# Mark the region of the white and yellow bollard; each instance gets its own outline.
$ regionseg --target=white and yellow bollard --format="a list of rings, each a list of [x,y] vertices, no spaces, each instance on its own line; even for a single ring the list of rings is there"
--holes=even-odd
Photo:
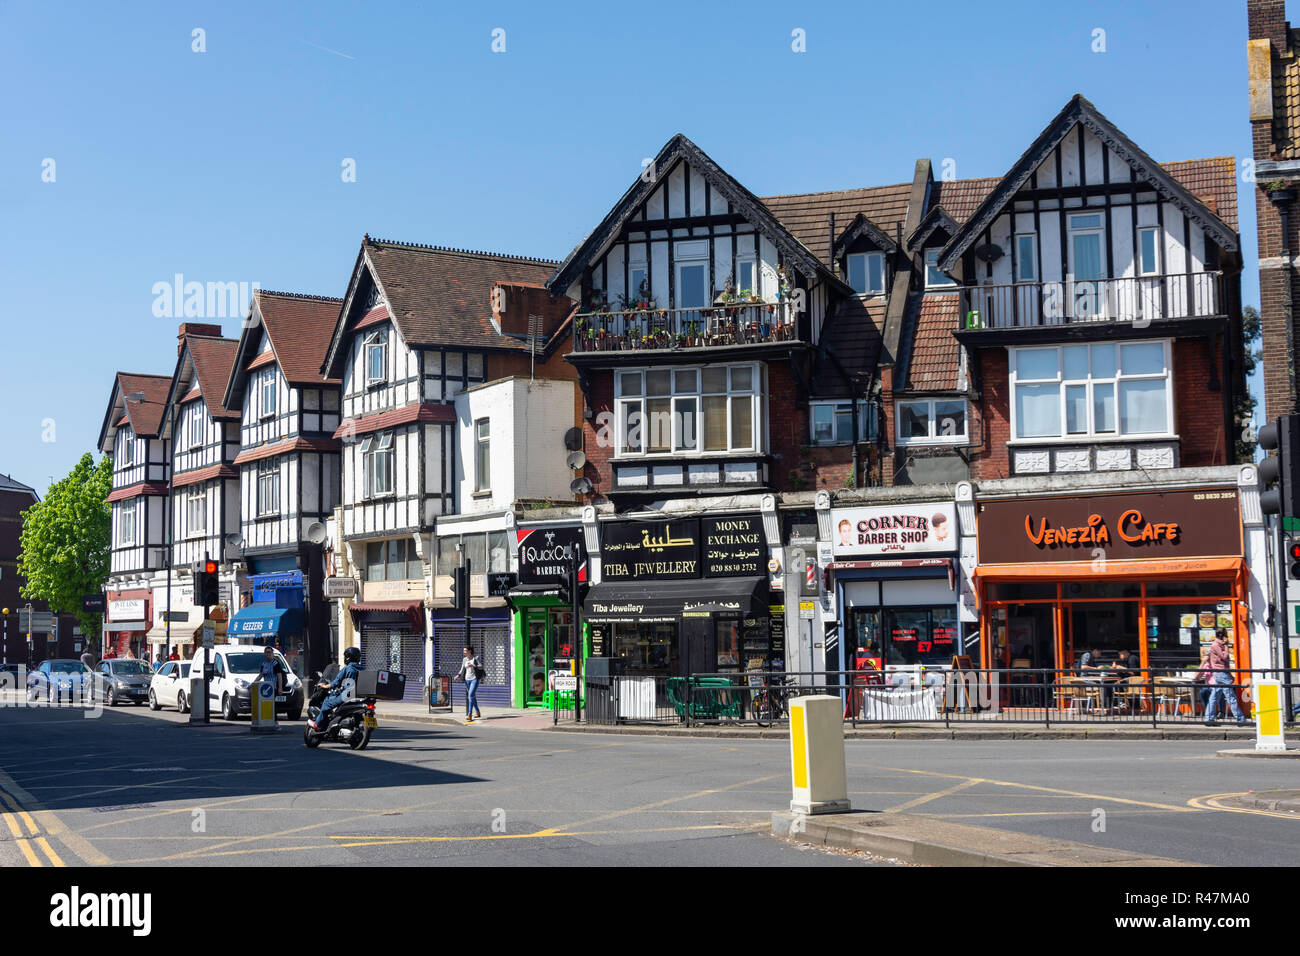
[[[1256,751],[1286,751],[1284,732],[1285,715],[1284,710],[1284,701],[1281,684],[1278,680],[1264,679],[1253,682],[1254,705],[1256,718],[1257,738],[1255,747]]]
[[[814,814],[845,812],[851,810],[847,787],[842,715],[843,704],[838,696],[818,695],[795,698],[790,701],[790,720],[793,798],[789,807],[793,813]]]
[[[275,695],[276,685],[259,679],[250,686],[251,733],[273,733],[277,731]]]

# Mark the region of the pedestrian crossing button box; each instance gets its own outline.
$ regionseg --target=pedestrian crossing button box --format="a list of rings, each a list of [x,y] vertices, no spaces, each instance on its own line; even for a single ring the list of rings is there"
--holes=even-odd
[[[404,698],[406,677],[401,673],[379,670],[361,670],[356,677],[356,696],[361,697],[371,697],[384,700],[400,700]]]

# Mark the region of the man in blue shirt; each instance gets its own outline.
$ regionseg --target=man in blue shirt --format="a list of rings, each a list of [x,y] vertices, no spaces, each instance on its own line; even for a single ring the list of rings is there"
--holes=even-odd
[[[345,700],[353,695],[357,675],[363,669],[360,663],[360,652],[358,647],[348,647],[344,652],[344,665],[339,671],[334,680],[325,686],[332,691],[322,703],[321,709],[312,727],[317,732],[323,732],[328,724],[330,712]]]

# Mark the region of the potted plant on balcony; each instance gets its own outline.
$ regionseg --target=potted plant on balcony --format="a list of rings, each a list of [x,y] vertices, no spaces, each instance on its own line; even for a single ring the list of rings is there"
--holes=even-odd
[[[1296,194],[1290,183],[1282,179],[1276,179],[1264,183],[1263,187],[1271,202],[1277,203],[1295,199]]]

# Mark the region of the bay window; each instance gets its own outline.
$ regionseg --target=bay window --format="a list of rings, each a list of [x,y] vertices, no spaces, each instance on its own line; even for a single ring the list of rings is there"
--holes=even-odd
[[[966,401],[958,399],[926,399],[922,400],[899,401],[896,405],[896,444],[901,445],[966,443],[968,436],[967,411]]]
[[[136,503],[132,500],[119,510],[119,535],[118,544],[122,546],[130,546],[136,544]]]
[[[755,364],[723,366],[660,368],[616,372],[616,400],[617,454],[621,455],[652,455],[699,452],[718,453],[760,450],[762,419],[762,370]]]
[[[360,445],[363,462],[365,485],[365,497],[370,498],[393,493],[393,433],[389,432],[379,435],[365,438]]]
[[[1016,348],[1010,349],[1013,435],[1015,439],[1052,439],[1168,435],[1172,429],[1172,382],[1168,341]]]

